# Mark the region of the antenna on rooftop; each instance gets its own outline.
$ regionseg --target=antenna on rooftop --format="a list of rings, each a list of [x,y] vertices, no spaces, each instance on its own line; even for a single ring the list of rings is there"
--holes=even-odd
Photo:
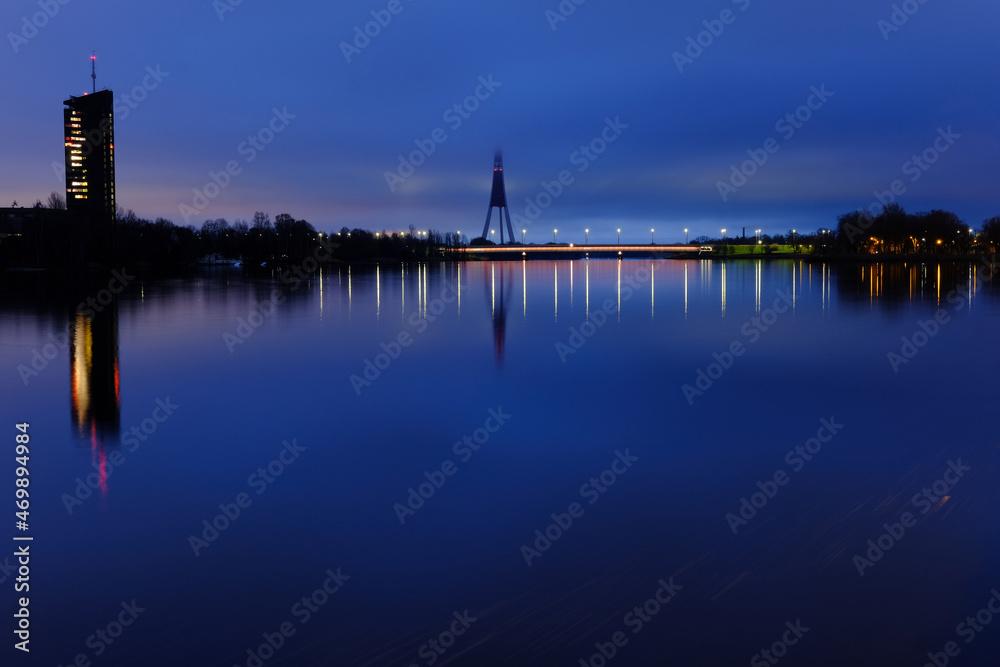
[[[91,60],[92,64],[92,73],[91,77],[93,82],[93,92],[96,93],[96,53],[92,52]]]

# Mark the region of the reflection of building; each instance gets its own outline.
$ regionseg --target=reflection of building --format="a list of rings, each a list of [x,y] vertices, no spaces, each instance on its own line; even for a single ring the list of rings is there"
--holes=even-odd
[[[79,438],[87,438],[92,445],[117,444],[120,434],[120,397],[118,355],[118,324],[117,303],[113,302],[99,313],[91,311],[76,311],[70,328],[71,340],[71,400],[73,421]]]
[[[109,89],[78,97],[71,97],[65,101],[64,120],[66,195],[67,208],[89,226],[91,242],[97,244],[93,249],[107,250],[113,238],[112,234],[116,213],[114,149],[113,94]]]

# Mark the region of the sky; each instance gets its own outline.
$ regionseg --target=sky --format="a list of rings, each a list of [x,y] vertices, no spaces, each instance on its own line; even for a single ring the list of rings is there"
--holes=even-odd
[[[479,235],[487,214],[494,149],[503,149],[508,201],[516,228],[525,228],[527,241],[547,242],[558,228],[560,241],[613,241],[619,227],[624,241],[668,242],[705,235],[812,230],[836,226],[837,214],[894,200],[911,212],[946,208],[974,227],[1000,212],[995,156],[1000,154],[1000,90],[996,85],[998,4],[989,0],[805,3],[784,0],[700,0],[681,3],[593,0],[478,2],[450,0],[341,0],[337,1],[187,0],[153,4],[119,0],[6,0],[0,9],[0,83],[7,92],[0,113],[6,132],[0,167],[0,206],[29,205],[63,188],[62,100],[91,90],[90,53],[97,53],[97,87],[115,92],[117,203],[143,217],[199,226],[208,218],[250,219],[256,210],[306,219],[322,232],[357,226],[374,230],[428,229]]]

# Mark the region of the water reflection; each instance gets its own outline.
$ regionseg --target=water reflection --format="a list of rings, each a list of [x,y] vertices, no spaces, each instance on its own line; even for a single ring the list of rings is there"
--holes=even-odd
[[[931,301],[939,308],[950,293],[961,294],[970,309],[973,305],[976,295],[984,283],[977,273],[977,265],[970,263],[947,263],[900,262],[896,263],[861,264],[835,264],[828,266],[827,285],[832,275],[837,284],[837,295],[839,299],[852,305],[873,308],[877,305],[886,306],[891,310],[915,302]]]
[[[99,312],[77,312],[70,322],[70,399],[72,418],[78,440],[90,443],[92,463],[98,473],[99,487],[102,497],[107,495],[107,458],[106,447],[119,445],[120,439],[120,380],[118,346],[118,306],[116,297],[112,297],[112,302]]]
[[[92,446],[103,446],[107,444],[117,444],[120,436],[120,381],[118,347],[118,305],[116,298],[99,312],[77,312],[70,321],[71,411],[77,437],[89,439]]]
[[[506,265],[501,263],[499,269],[499,294],[497,290],[497,269],[496,264],[491,264],[491,292],[490,296],[492,307],[491,314],[493,326],[493,337],[495,357],[498,366],[502,365],[505,351],[506,319],[506,313],[507,301],[512,290],[511,283],[511,277],[506,275]]]
[[[106,286],[96,279],[68,280],[55,276],[13,276],[0,296],[0,311],[29,312],[40,329],[60,334],[68,328],[71,420],[74,436],[90,445],[100,461],[104,447],[118,445],[121,426],[121,371],[119,367],[119,308],[125,318],[165,310],[165,303],[192,318],[219,311],[232,311],[231,323],[239,316],[246,317],[249,303],[266,300],[279,280],[246,278],[239,271],[193,279],[140,280],[121,305],[117,296],[99,309],[78,308],[80,303]],[[724,318],[729,310],[742,313],[743,308],[759,314],[774,288],[790,289],[794,306],[813,304],[826,315],[837,302],[865,310],[880,306],[883,313],[902,313],[901,306],[921,302],[944,308],[950,295],[960,295],[970,311],[981,293],[992,284],[977,274],[977,265],[970,263],[841,263],[759,260],[725,262],[702,260],[650,262],[649,317],[658,321],[676,315],[684,320],[709,306]],[[403,321],[415,307],[420,317],[427,317],[430,264],[422,263],[389,268],[382,266],[345,266],[319,273],[297,290],[284,289],[289,301],[281,306],[281,319],[302,308],[311,311],[316,319],[358,316],[379,322],[383,312],[398,311]],[[572,262],[521,261],[522,318],[528,322],[529,290],[536,318],[547,309],[546,301],[551,295],[553,320],[559,322],[559,272],[569,270],[571,320],[590,317],[592,289],[597,303],[616,296],[617,320],[622,320],[623,286],[640,262],[586,260],[578,271]],[[517,269],[513,262],[491,262],[482,264],[436,264],[435,280],[456,280],[459,314],[462,302],[461,282],[470,269],[488,292],[495,362],[501,366],[505,357],[508,309]],[[576,313],[575,296],[576,273],[582,270],[584,285],[583,313]]]

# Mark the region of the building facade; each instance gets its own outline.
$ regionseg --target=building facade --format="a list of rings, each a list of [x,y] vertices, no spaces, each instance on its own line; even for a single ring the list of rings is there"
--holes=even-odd
[[[114,251],[116,209],[114,143],[113,93],[107,89],[77,97],[71,97],[65,101],[64,118],[66,197],[67,208],[87,227],[90,246],[89,257],[105,256]]]

